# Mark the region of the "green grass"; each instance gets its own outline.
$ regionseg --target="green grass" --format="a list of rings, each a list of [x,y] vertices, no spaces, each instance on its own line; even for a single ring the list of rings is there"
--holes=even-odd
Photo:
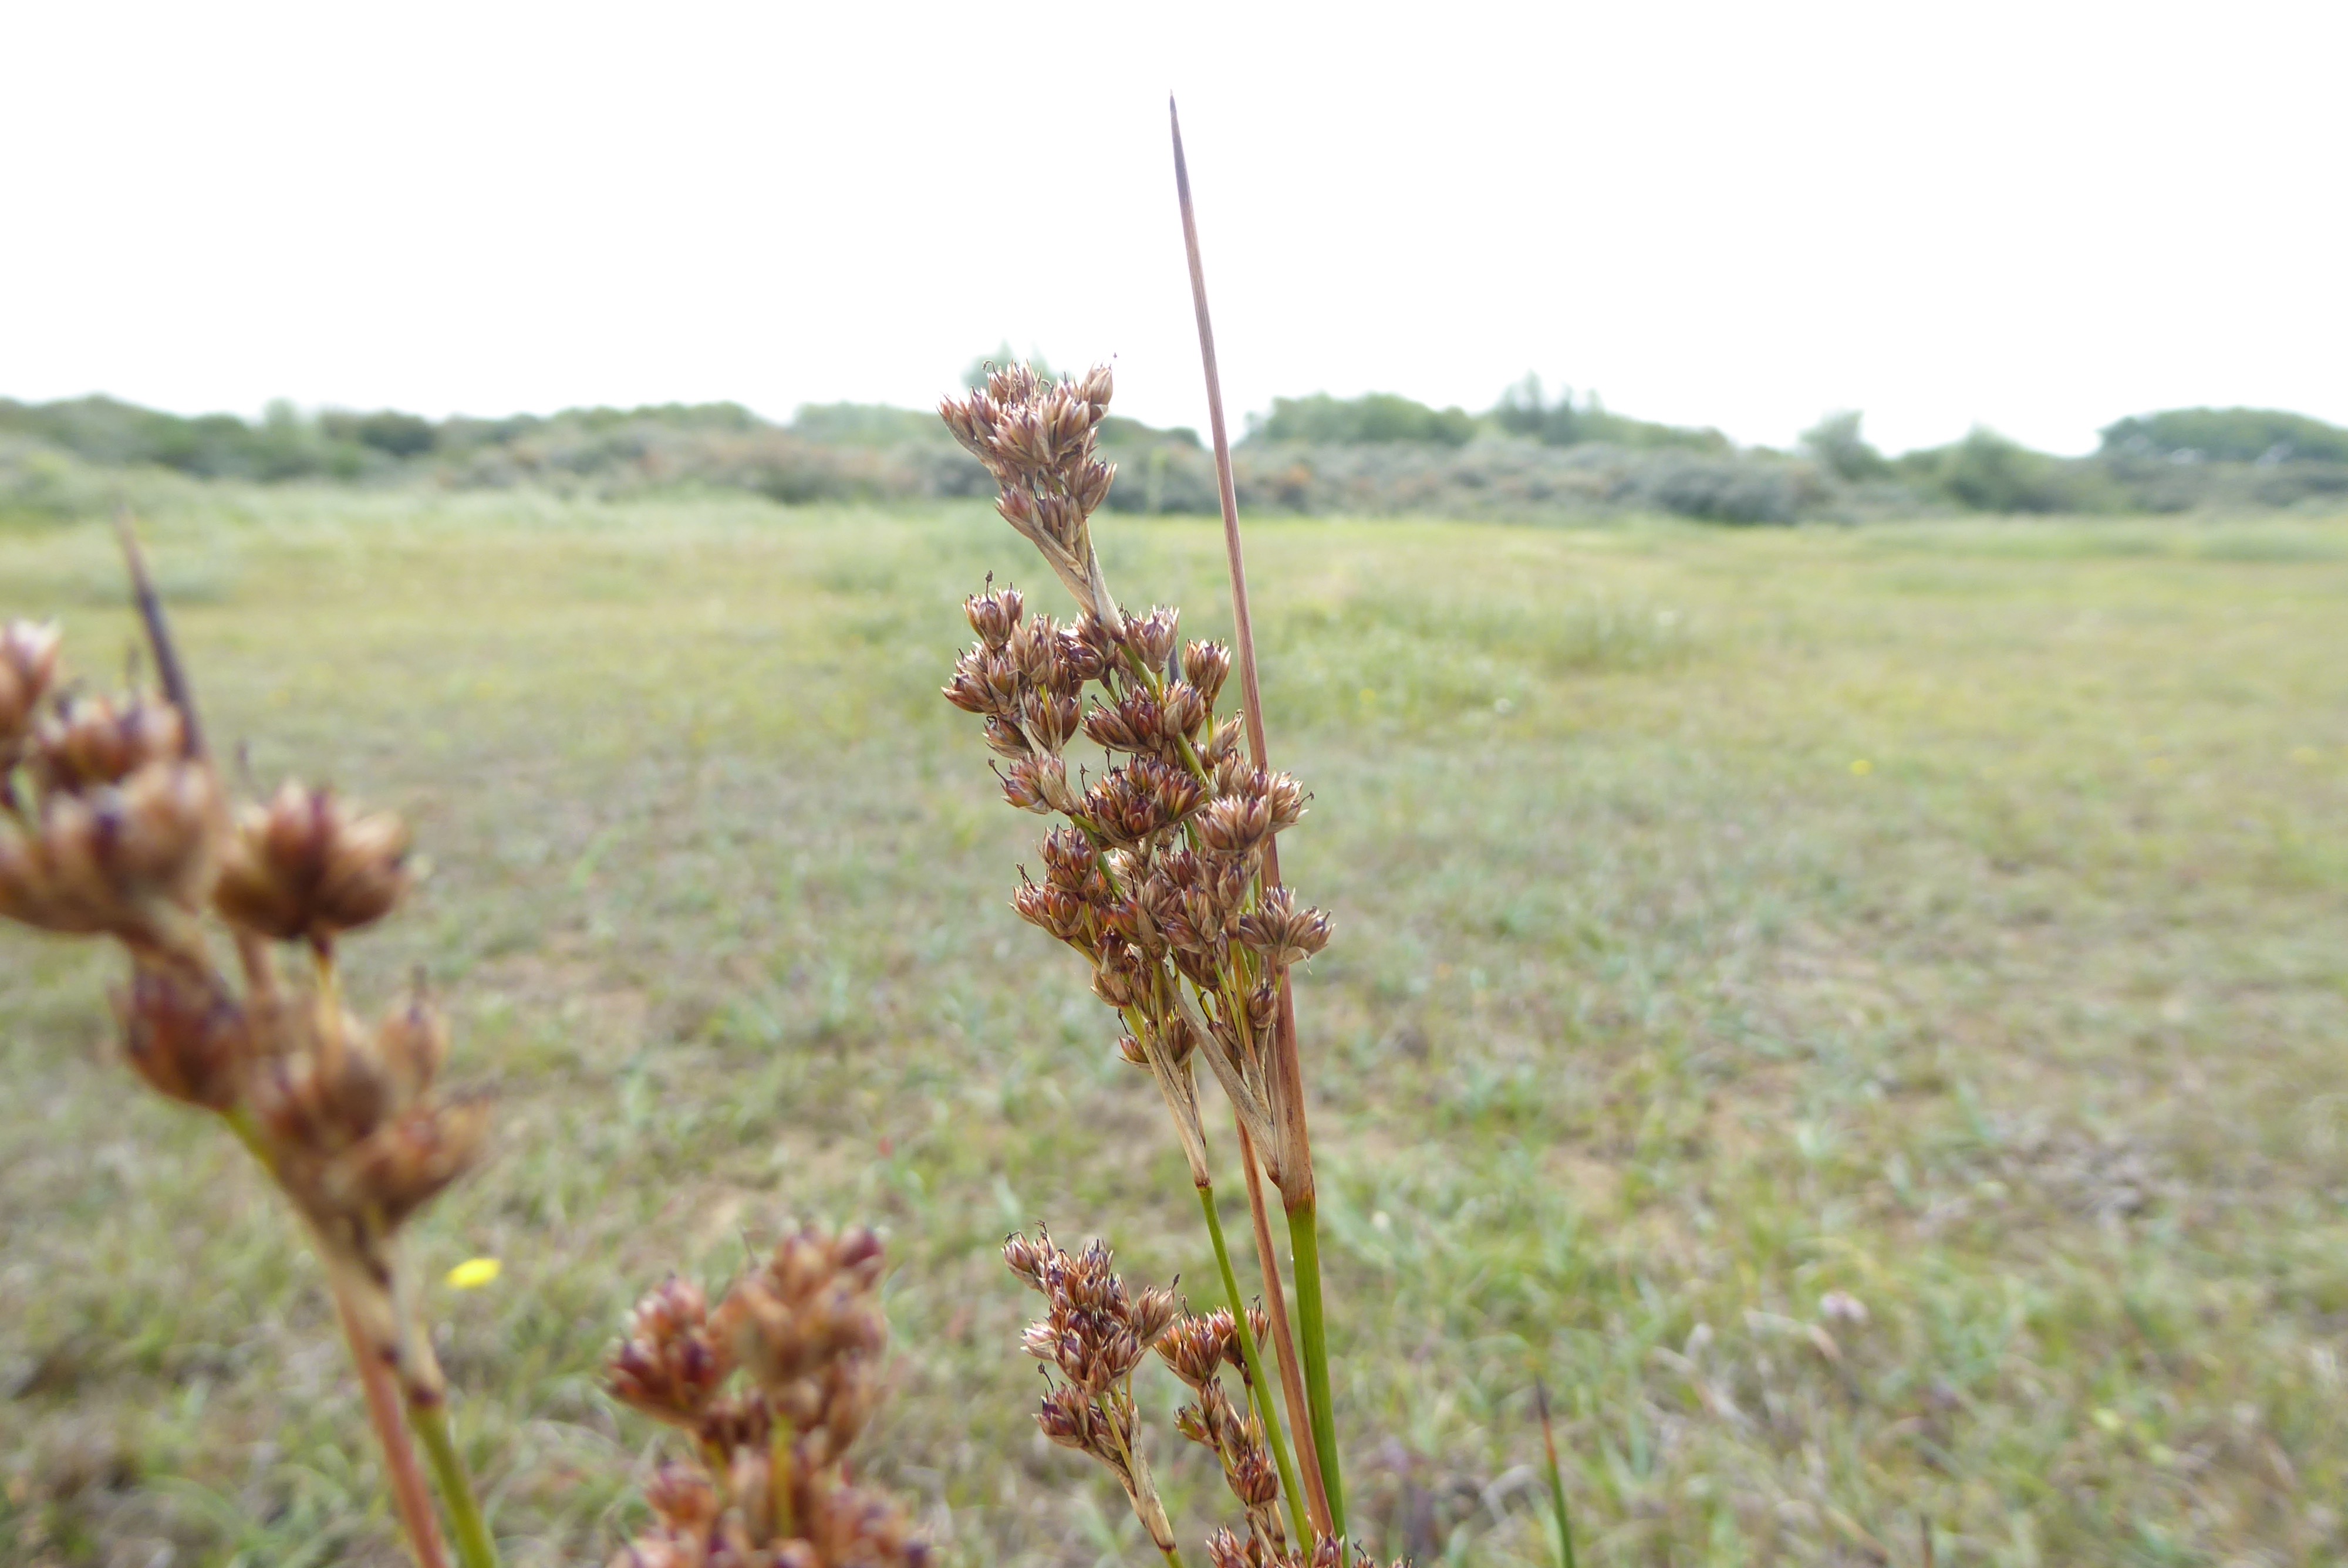
[[[2320,1563],[2348,1549],[2348,525],[2253,524],[1955,522],[1834,532],[1275,522],[1251,532],[1273,750],[1317,792],[1282,860],[1340,936],[1300,982],[1351,1514],[1388,1555],[1505,1564],[1552,1560],[1532,1378],[1553,1389],[1583,1563],[1916,1563],[1929,1526],[1941,1563]],[[149,529],[216,735],[242,740],[259,784],[296,769],[409,814],[435,869],[407,915],[353,950],[355,986],[379,1006],[423,963],[460,1020],[454,1077],[493,1085],[503,1107],[497,1161],[433,1211],[415,1239],[433,1278],[475,1254],[505,1261],[492,1287],[433,1295],[465,1446],[515,1564],[602,1562],[637,1515],[630,1497],[660,1440],[601,1395],[594,1374],[629,1300],[674,1266],[717,1281],[790,1216],[870,1219],[891,1235],[896,1389],[870,1455],[963,1563],[1140,1563],[1148,1550],[1106,1482],[1033,1432],[1034,1373],[1013,1346],[1029,1303],[994,1250],[1016,1225],[1113,1238],[1129,1272],[1216,1294],[1182,1163],[1146,1077],[1122,1066],[1075,962],[1006,907],[1034,825],[995,803],[974,727],[934,695],[962,634],[957,601],[991,568],[1057,604],[1018,539],[975,507],[920,514],[191,488]],[[136,1090],[106,1045],[107,960],[10,931],[0,943],[0,1555],[39,1563],[394,1563],[397,1551],[315,1268],[230,1139]],[[0,611],[61,612],[83,669],[110,673],[131,638],[102,528],[0,533]],[[1184,603],[1194,632],[1228,623],[1212,528],[1110,519],[1105,553],[1126,594]],[[1229,1513],[1200,1455],[1161,1430],[1153,1456],[1188,1542]],[[1864,1303],[1864,1325],[1821,1317],[1833,1290]]]

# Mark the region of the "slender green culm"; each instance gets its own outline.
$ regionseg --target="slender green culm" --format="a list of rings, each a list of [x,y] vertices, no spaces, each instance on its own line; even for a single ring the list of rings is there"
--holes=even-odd
[[[1211,1186],[1201,1186],[1197,1189],[1236,1330],[1254,1403],[1271,1445],[1292,1522],[1300,1542],[1310,1542],[1302,1494],[1292,1460],[1248,1318],[1247,1307],[1231,1259]]]
[[[449,1519],[451,1538],[463,1568],[497,1568],[498,1555],[465,1467],[455,1450],[444,1402],[412,1399],[408,1406],[409,1424],[425,1453]]]
[[[1547,1471],[1557,1527],[1561,1568],[1577,1568],[1569,1512],[1545,1384],[1536,1378],[1535,1388],[1537,1406],[1541,1425],[1547,1460]]]
[[[1309,1409],[1333,1525],[1339,1538],[1348,1535],[1334,1427],[1323,1313],[1317,1230],[1317,1204],[1310,1199],[1287,1209],[1296,1296],[1296,1322]]]

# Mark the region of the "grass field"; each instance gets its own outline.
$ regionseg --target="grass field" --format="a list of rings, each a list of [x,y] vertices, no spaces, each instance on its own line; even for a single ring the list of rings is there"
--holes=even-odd
[[[2348,523],[1959,522],[1824,532],[1632,525],[1602,531],[1281,521],[1251,534],[1273,749],[1317,794],[1282,852],[1291,881],[1340,927],[1299,992],[1322,1172],[1342,1431],[1357,1527],[1422,1563],[1543,1562],[1531,1378],[1557,1390],[1584,1563],[2325,1563],[2348,1549]],[[673,1266],[719,1280],[788,1216],[870,1219],[891,1236],[895,1396],[870,1450],[961,1563],[1141,1563],[1148,1548],[1107,1483],[1033,1430],[1034,1372],[1013,1345],[1030,1302],[994,1255],[1004,1232],[1042,1217],[1066,1240],[1107,1233],[1134,1275],[1212,1278],[1180,1159],[1146,1077],[1120,1065],[1075,962],[1006,907],[1032,824],[996,804],[973,725],[934,694],[963,633],[957,600],[991,568],[1058,605],[1018,539],[976,507],[921,514],[232,489],[190,492],[149,528],[216,735],[242,738],[256,782],[298,770],[408,814],[434,870],[409,913],[352,954],[371,1007],[426,965],[461,1020],[453,1076],[493,1086],[502,1105],[496,1162],[434,1210],[417,1238],[434,1278],[473,1255],[504,1261],[489,1288],[433,1291],[460,1426],[513,1563],[602,1563],[623,1536],[655,1434],[600,1393],[595,1372],[628,1301]],[[102,960],[0,931],[0,1556],[14,1563],[393,1563],[399,1556],[314,1266],[231,1141],[139,1091],[108,1052]],[[84,669],[111,674],[132,634],[103,528],[0,533],[0,611],[60,615]],[[1104,548],[1122,592],[1183,602],[1193,633],[1228,624],[1210,527],[1112,521]],[[1222,1515],[1218,1481],[1166,1431],[1157,1451],[1188,1540]]]

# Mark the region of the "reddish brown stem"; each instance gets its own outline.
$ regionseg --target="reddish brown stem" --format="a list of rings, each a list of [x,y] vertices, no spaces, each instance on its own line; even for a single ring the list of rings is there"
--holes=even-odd
[[[1179,122],[1169,97],[1178,191],[1202,356],[1233,606],[1235,641],[1251,758],[1259,769],[1269,767],[1259,673],[1219,369],[1204,282],[1202,261]],[[1282,1148],[1274,1151],[1273,1170],[1286,1204],[1292,1208],[1313,1201],[1315,1194],[1295,1036],[1292,994],[1284,969],[1279,978],[1275,1047]],[[1267,887],[1281,881],[1275,839],[1265,844],[1262,876]]]
[[[448,1568],[448,1560],[436,1513],[406,1428],[401,1395],[394,1375],[340,1288],[332,1290],[340,1319],[363,1389],[370,1417],[385,1457],[387,1484],[420,1568]]]

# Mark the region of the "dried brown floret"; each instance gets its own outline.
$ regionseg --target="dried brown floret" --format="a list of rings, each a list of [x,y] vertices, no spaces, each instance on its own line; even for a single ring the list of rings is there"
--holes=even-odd
[[[215,798],[209,770],[184,762],[152,762],[116,784],[98,784],[77,794],[50,794],[42,803],[31,833],[0,826],[0,915],[63,934],[111,934],[135,943],[150,944],[159,938],[166,907],[191,914],[213,867]]]
[[[988,649],[1000,649],[1009,641],[1014,630],[1021,622],[1024,611],[1024,599],[1016,588],[1007,587],[968,598],[965,601],[965,612],[971,627]]]
[[[1231,667],[1231,651],[1223,643],[1209,641],[1192,641],[1184,648],[1181,664],[1184,679],[1198,691],[1210,708],[1219,696]]]
[[[289,780],[266,806],[250,807],[242,815],[225,856],[213,897],[224,918],[258,934],[280,940],[307,940],[324,947],[339,935],[369,925],[389,912],[410,884],[405,863],[410,839],[404,823],[387,813],[355,814],[330,789],[312,789]]]
[[[130,986],[114,998],[128,1061],[150,1086],[169,1097],[217,1111],[237,1104],[253,1048],[251,1026],[243,1009],[218,977],[175,963],[148,959],[134,962]]]
[[[31,733],[34,717],[57,674],[61,637],[56,625],[15,620],[0,624],[0,771],[12,765],[24,739]]]
[[[709,1330],[706,1297],[697,1284],[673,1276],[644,1296],[632,1312],[626,1336],[606,1365],[606,1381],[615,1397],[647,1414],[690,1430],[698,1426],[734,1367],[729,1346]]]
[[[1258,908],[1239,917],[1237,934],[1241,944],[1264,956],[1272,965],[1285,966],[1303,961],[1319,953],[1327,944],[1331,928],[1328,917],[1320,909],[1297,907],[1291,892],[1283,886],[1269,890]]]
[[[167,702],[134,697],[120,705],[101,696],[76,695],[63,699],[55,713],[40,722],[35,731],[34,766],[49,788],[73,792],[118,783],[149,764],[179,762],[186,755],[186,729],[179,712]]]

